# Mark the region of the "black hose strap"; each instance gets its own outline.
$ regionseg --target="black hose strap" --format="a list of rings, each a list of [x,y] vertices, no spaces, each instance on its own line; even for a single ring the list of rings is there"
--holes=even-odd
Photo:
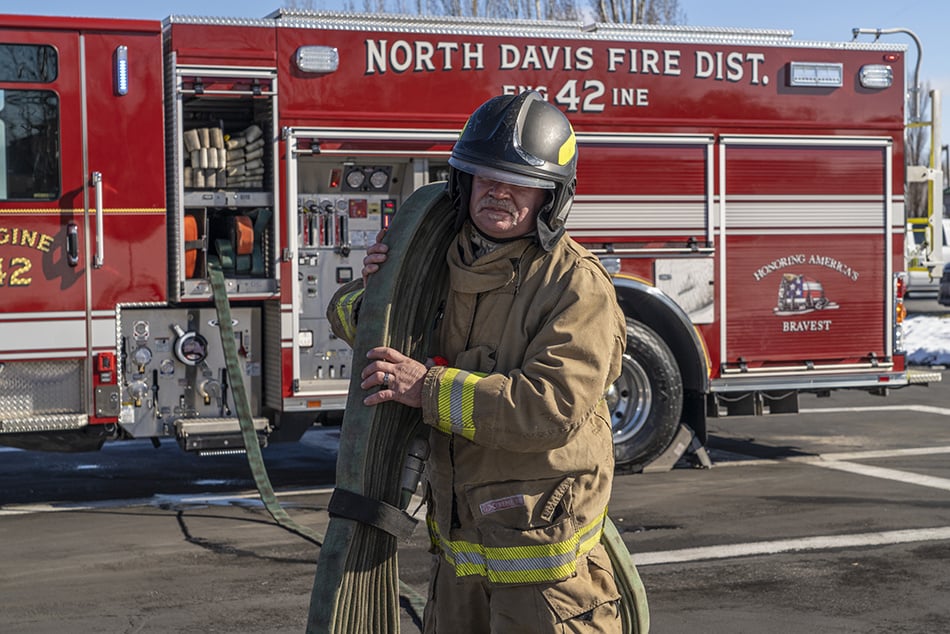
[[[333,492],[327,508],[329,515],[355,520],[383,531],[402,540],[409,539],[418,521],[400,509],[385,502],[367,497],[363,495],[337,487]]]

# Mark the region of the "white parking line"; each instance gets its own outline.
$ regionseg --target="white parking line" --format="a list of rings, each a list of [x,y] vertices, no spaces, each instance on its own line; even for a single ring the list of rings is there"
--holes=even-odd
[[[761,542],[638,553],[631,553],[636,565],[642,566],[761,555],[843,548],[853,548],[915,542],[950,540],[950,526],[924,529],[912,529],[849,535],[819,536]],[[746,466],[794,462],[910,484],[950,491],[950,479],[934,477],[900,470],[864,465],[848,461],[853,460],[945,454],[950,453],[950,446],[931,447],[832,453],[809,456],[792,456],[783,459],[743,460],[716,463],[716,467],[727,466]],[[931,413],[950,414],[950,409]],[[926,408],[933,411],[939,408]]]
[[[882,450],[872,450],[860,452],[841,452],[820,454],[822,460],[836,461],[841,460],[854,460],[884,458],[927,455],[947,454],[950,453],[950,446],[935,446],[933,447],[925,447]]]
[[[725,467],[756,466],[794,462],[884,479],[933,488],[950,491],[950,479],[924,475],[906,471],[859,464],[852,461],[885,458],[932,455],[950,454],[950,446],[911,448],[888,450],[876,450],[861,452],[845,452],[821,454],[813,456],[792,456],[776,459],[729,460],[715,463],[715,467]]]
[[[950,491],[950,479],[928,476],[911,472],[859,464],[853,462],[835,461],[817,461],[810,463],[816,466],[872,477],[896,481],[904,483]]]
[[[760,459],[752,458],[746,459],[744,454],[737,454],[730,452],[716,452],[735,457],[734,459],[714,461],[714,468],[756,466],[782,464],[792,462],[810,464],[821,464],[828,461],[859,460],[899,457],[950,454],[950,446],[936,446],[934,447],[927,447],[881,450],[871,450],[859,452],[841,452],[811,455],[796,455],[779,458],[766,458]]]
[[[638,553],[631,552],[635,565],[642,566],[731,558],[738,557],[833,549],[889,545],[916,542],[950,540],[950,527],[937,527],[935,528],[913,529],[846,535],[819,536],[761,542]]]
[[[259,492],[247,492],[245,493],[222,494],[172,495],[161,494],[148,498],[117,500],[107,500],[82,504],[70,503],[44,503],[0,506],[0,516],[25,515],[39,513],[96,510],[140,506],[225,506],[235,504],[261,504]],[[333,490],[333,486],[309,489],[298,489],[275,492],[276,497],[283,498],[308,495],[330,494]]]
[[[814,413],[842,413],[892,411],[897,411],[902,412],[911,411],[948,416],[950,416],[950,409],[921,405],[889,405],[887,406],[862,407],[821,408],[801,409],[799,414]]]
[[[97,509],[112,508],[118,506],[111,502],[107,504],[81,505],[30,504],[16,505],[7,505],[0,509],[0,517],[7,516],[36,514],[37,513],[71,511],[81,511]],[[142,505],[148,503],[144,501],[140,500],[138,501],[126,501],[122,506],[129,505]],[[136,502],[133,504],[129,504],[129,502]]]

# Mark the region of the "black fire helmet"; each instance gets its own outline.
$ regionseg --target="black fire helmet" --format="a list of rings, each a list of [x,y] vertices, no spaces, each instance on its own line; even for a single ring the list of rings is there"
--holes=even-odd
[[[576,139],[572,126],[563,112],[546,101],[536,91],[526,91],[519,94],[494,97],[482,104],[469,118],[449,158],[450,170],[448,187],[459,213],[459,226],[468,217],[472,175],[520,186],[551,190],[537,217],[538,238],[542,247],[549,252],[564,233],[566,220],[572,205],[576,184]]]

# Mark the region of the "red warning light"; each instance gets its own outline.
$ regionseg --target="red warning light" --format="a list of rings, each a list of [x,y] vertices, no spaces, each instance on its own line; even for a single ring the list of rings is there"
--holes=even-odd
[[[898,61],[900,58],[899,54],[893,53],[886,53],[883,57],[884,61],[892,63]]]
[[[392,218],[396,211],[396,203],[395,199],[384,199],[381,201],[382,215],[382,224],[383,228],[388,228]]]
[[[332,169],[330,175],[329,184],[329,188],[332,190],[339,189],[340,185],[341,171],[340,169]]]

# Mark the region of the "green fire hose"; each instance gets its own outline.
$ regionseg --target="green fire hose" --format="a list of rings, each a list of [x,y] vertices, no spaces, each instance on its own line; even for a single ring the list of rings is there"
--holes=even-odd
[[[298,534],[319,546],[322,544],[323,536],[293,520],[280,505],[267,474],[258,438],[252,419],[252,414],[239,361],[224,277],[219,266],[211,264],[208,268],[219,326],[219,330],[228,373],[231,378],[233,398],[249,466],[261,499],[268,512],[279,525]]]
[[[441,184],[422,187],[404,202],[383,239],[390,247],[386,265],[370,278],[360,309],[360,325],[356,333],[350,389],[343,422],[337,465],[335,497],[341,491],[384,503],[389,513],[399,515],[402,504],[401,477],[409,443],[424,431],[420,411],[391,401],[374,407],[363,406],[364,390],[359,387],[368,349],[378,346],[391,346],[420,361],[425,360],[434,318],[447,276],[444,255],[453,235],[455,214]],[[349,517],[334,516],[331,503],[331,518],[318,562],[311,601],[307,632],[340,634],[391,633],[399,632],[396,553],[397,537],[384,530]]]
[[[220,267],[212,264],[209,268],[209,276],[218,319],[220,335],[228,373],[232,378],[232,392],[235,408],[250,469],[260,496],[265,508],[278,525],[299,535],[321,547],[321,553],[335,551],[334,546],[327,546],[325,536],[297,522],[281,507],[268,477],[256,431],[254,427],[250,405],[243,381],[237,350],[225,280]],[[425,598],[412,588],[395,578],[395,559],[391,557],[392,581],[398,589],[395,603],[400,595],[413,613],[421,620]],[[348,450],[345,457],[341,438],[341,451],[338,457],[338,468],[363,461],[354,453],[366,453],[362,450]],[[394,629],[383,628],[340,630],[333,631],[370,632],[398,631],[398,612],[394,610],[396,619]],[[391,600],[390,596],[379,596],[380,605],[388,605]],[[347,406],[347,410],[369,410],[360,403],[360,407]],[[343,612],[347,614],[353,612],[352,606],[344,607]],[[403,456],[406,452],[397,450],[392,456]],[[307,631],[313,631],[311,624],[313,620],[311,615]],[[346,438],[353,439],[354,434],[345,434]],[[376,604],[377,600],[363,602]],[[341,480],[338,472],[337,486]],[[359,369],[353,374],[359,377]],[[359,390],[357,380],[355,390]],[[404,445],[407,439],[401,439]],[[355,422],[352,427],[359,427]]]

